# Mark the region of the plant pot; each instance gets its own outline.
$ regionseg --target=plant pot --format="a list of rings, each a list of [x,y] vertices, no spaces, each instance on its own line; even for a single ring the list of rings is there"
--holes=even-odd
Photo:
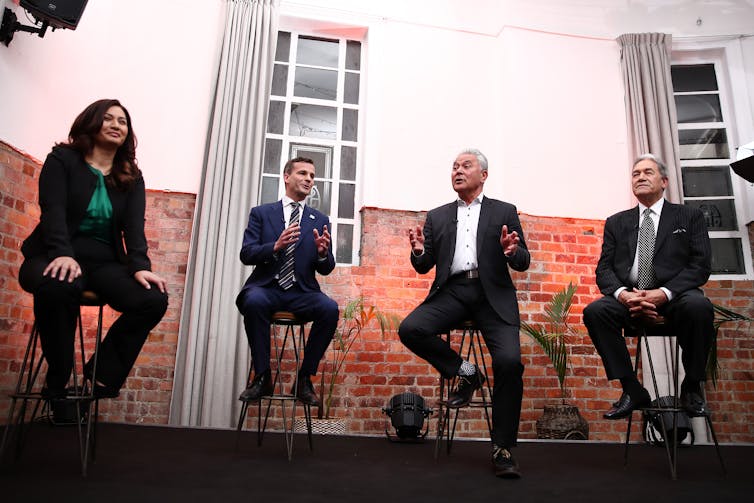
[[[581,416],[577,407],[566,404],[558,404],[554,405],[545,405],[543,415],[536,421],[537,438],[544,439],[579,440],[584,440],[588,439],[589,430],[587,421]]]
[[[329,435],[346,435],[346,418],[336,418],[322,419],[312,418],[312,434]],[[299,433],[307,433],[306,423],[306,419],[303,417],[296,417],[294,423],[294,432]]]

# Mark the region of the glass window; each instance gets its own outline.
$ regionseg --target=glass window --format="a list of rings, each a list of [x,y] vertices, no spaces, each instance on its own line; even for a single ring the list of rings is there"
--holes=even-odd
[[[317,66],[334,68],[338,68],[339,45],[338,41],[320,39],[309,37],[299,37],[298,40],[296,63]]]
[[[727,166],[700,166],[696,167],[688,167],[682,168],[683,188],[683,192],[686,197],[725,196],[733,196],[733,191],[731,183],[730,170]]]
[[[699,94],[697,95],[676,95],[675,100],[677,111],[678,122],[683,123],[718,122],[722,121],[722,114],[719,96],[712,94]]]
[[[712,257],[712,274],[745,274],[745,269],[742,251],[742,244],[741,239],[733,238],[727,238],[723,239],[711,239]]]
[[[262,178],[260,184],[260,198],[264,203],[278,200],[284,192],[283,167],[289,158],[300,157],[311,158],[315,166],[315,182],[306,204],[328,215],[330,219],[333,251],[338,263],[349,264],[358,256],[359,236],[353,236],[359,220],[357,196],[359,179],[358,153],[359,145],[358,126],[362,63],[361,54],[362,42],[338,38],[332,39],[306,36],[293,32],[279,32],[268,117]]]
[[[319,69],[304,67],[297,67],[294,85],[294,95],[300,97],[304,97],[328,100],[335,100],[337,95],[337,79],[338,75],[337,71]]]
[[[707,227],[709,231],[716,231],[737,230],[738,227],[734,202],[732,199],[721,199],[719,200],[686,200],[685,204],[689,206],[700,208],[704,214]]]
[[[679,136],[680,152],[680,159],[726,159],[730,157],[730,152],[728,147],[727,136],[725,129],[683,129],[678,131]]]
[[[674,92],[678,93],[700,91],[714,91],[718,90],[717,78],[714,66],[714,64],[700,64],[696,65],[672,65],[671,70],[671,76]]]

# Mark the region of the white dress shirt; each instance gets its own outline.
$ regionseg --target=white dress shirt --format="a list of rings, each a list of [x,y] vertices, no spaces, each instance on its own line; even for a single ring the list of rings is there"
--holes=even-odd
[[[481,192],[469,205],[459,198],[457,201],[457,212],[456,223],[457,229],[455,250],[450,269],[451,275],[478,268],[477,257],[477,235],[480,212],[483,198],[483,194]]]

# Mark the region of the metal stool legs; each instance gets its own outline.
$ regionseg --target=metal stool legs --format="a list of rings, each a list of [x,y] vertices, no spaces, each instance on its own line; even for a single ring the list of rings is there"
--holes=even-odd
[[[295,395],[298,382],[298,373],[300,366],[300,354],[303,350],[305,339],[305,329],[304,324],[298,320],[291,313],[279,312],[273,316],[273,331],[278,332],[277,327],[283,327],[282,342],[278,343],[279,334],[273,333],[272,338],[276,355],[276,368],[273,375],[273,395],[264,396],[258,401],[257,432],[257,445],[261,446],[266,429],[273,400],[281,403],[283,430],[288,460],[292,460],[294,440],[294,426],[298,401]],[[292,348],[295,365],[293,384],[293,393],[286,392],[282,377],[283,363],[286,347],[289,343]],[[309,449],[313,451],[311,405],[302,404],[304,411]],[[249,402],[243,402],[237,427],[237,437],[236,446],[247,414]],[[292,403],[290,419],[288,418],[287,407],[288,402]],[[247,383],[251,383],[252,377],[252,371],[250,370]],[[263,404],[266,400],[265,414],[262,413]]]
[[[486,360],[482,346],[482,339],[480,331],[469,320],[455,330],[461,330],[461,339],[459,349],[459,355],[466,360],[471,362],[478,366],[479,370],[485,376],[485,383],[479,391],[481,398],[471,401],[466,407],[483,408],[490,436],[492,436],[492,424],[489,410],[491,406],[492,388],[486,372]],[[434,455],[436,460],[439,458],[443,436],[446,440],[446,453],[450,454],[455,434],[458,418],[459,408],[450,408],[447,404],[448,397],[457,384],[458,377],[447,379],[440,376],[440,396],[438,402],[438,421]],[[446,335],[447,342],[450,346],[450,330]]]
[[[680,403],[680,384],[679,380],[680,350],[678,338],[676,336],[674,346],[673,359],[671,371],[673,382],[673,405],[669,407],[664,407],[660,404],[656,407],[646,407],[641,410],[649,412],[673,412],[672,447],[667,440],[669,433],[666,429],[664,421],[660,421],[665,448],[672,479],[677,480],[677,456],[678,452],[677,423],[678,414],[684,410]],[[656,376],[646,328],[641,328],[638,333],[636,355],[634,365],[634,372],[637,376],[641,357],[643,340],[649,365],[649,369],[655,397],[659,398],[660,394]],[[715,446],[717,456],[724,475],[727,473],[709,412],[704,415],[706,425],[710,432]],[[624,467],[628,462],[628,454],[633,415],[632,413],[628,418],[624,452]]]
[[[0,460],[4,459],[7,450],[14,443],[14,460],[19,458],[44,399],[37,383],[44,359],[39,342],[39,331],[35,320],[33,325],[14,391],[10,394],[11,402],[2,441],[0,445]],[[83,371],[86,360],[82,319],[80,311],[77,321],[81,376],[78,372],[75,353],[73,356],[72,385],[73,392],[60,401],[69,401],[74,403],[82,476],[86,476],[89,463],[94,461],[96,441],[96,428],[98,413],[98,401],[94,395],[94,383],[96,379],[97,362],[102,333],[103,305],[93,292],[83,292],[81,302],[81,306],[95,306],[99,307],[94,354],[92,361],[92,375],[91,384],[85,381]],[[31,403],[33,405],[28,424],[26,421]],[[86,407],[86,419],[81,410]],[[43,407],[50,407],[49,403]]]

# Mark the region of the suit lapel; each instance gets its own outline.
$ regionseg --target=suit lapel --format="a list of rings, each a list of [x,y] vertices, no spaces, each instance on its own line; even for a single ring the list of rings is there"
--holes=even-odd
[[[639,208],[638,205],[629,211],[624,224],[624,229],[627,229],[630,256],[633,260],[636,254],[639,224]],[[621,239],[619,235],[617,239]]]
[[[664,243],[667,238],[671,233],[673,225],[676,219],[676,215],[678,210],[677,206],[666,201],[663,204],[662,212],[660,216],[654,251],[656,253]]]
[[[274,231],[277,236],[281,234],[285,228],[287,224],[285,220],[283,209],[282,201],[278,201],[275,205],[270,215],[271,224]]]
[[[479,258],[482,253],[482,247],[485,228],[486,230],[490,219],[490,203],[488,197],[483,197],[478,223],[476,240],[477,262],[479,264]]]
[[[450,269],[452,260],[455,253],[458,223],[457,224],[458,209],[458,205],[456,201],[446,206],[446,214],[442,220],[442,221],[447,222],[448,227],[448,237],[449,235],[447,254],[446,256],[451,257],[451,262],[447,263],[448,270]]]

